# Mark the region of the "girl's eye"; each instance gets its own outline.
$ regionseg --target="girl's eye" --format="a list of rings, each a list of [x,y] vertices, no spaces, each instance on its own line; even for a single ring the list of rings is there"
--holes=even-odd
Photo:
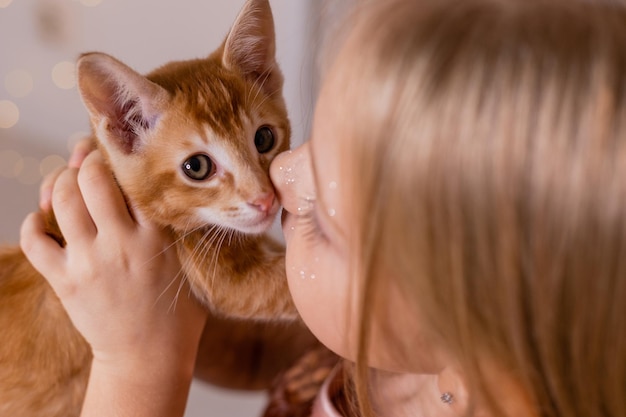
[[[267,126],[263,126],[256,131],[254,143],[258,152],[262,154],[269,152],[273,148],[275,144],[275,140],[273,131]]]
[[[183,163],[182,168],[185,175],[191,179],[197,181],[201,181],[207,179],[215,173],[215,165],[211,159],[207,155],[203,154],[197,154],[190,157]]]

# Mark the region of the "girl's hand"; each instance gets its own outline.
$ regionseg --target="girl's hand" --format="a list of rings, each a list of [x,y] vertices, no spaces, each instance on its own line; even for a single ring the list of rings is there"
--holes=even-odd
[[[40,209],[44,212],[48,212],[52,207],[52,192],[53,186],[61,172],[62,172],[67,168],[59,168],[44,178],[40,187],[40,202],[39,200]],[[88,137],[81,140],[74,146],[71,157],[68,162],[68,166],[71,168],[79,168],[86,157],[88,155],[94,150],[96,145],[94,139]]]
[[[51,203],[67,245],[63,248],[45,233],[42,213],[29,214],[22,227],[21,246],[33,266],[44,275],[57,294],[75,325],[92,347],[95,363],[113,372],[129,373],[149,363],[141,372],[164,372],[164,367],[171,366],[173,370],[183,367],[185,373],[192,373],[198,343],[207,313],[190,297],[190,291],[182,279],[178,259],[169,236],[142,219],[139,213],[130,214],[122,195],[100,153],[96,151],[87,155],[80,168],[70,167],[54,174]]]

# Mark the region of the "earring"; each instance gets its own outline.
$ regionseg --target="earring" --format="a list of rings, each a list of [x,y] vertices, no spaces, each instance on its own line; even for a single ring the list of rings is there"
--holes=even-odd
[[[440,397],[441,401],[446,404],[449,405],[450,405],[453,403],[454,399],[454,397],[452,393],[448,392],[444,392]]]

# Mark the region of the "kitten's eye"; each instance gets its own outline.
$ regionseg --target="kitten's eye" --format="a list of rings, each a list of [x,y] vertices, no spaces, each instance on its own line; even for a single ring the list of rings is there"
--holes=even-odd
[[[263,154],[268,152],[274,147],[275,141],[274,135],[271,129],[267,126],[263,126],[256,131],[255,138],[255,145],[259,153]]]
[[[199,181],[204,180],[211,176],[215,171],[215,167],[213,161],[206,155],[202,154],[198,154],[192,156],[183,163],[182,168],[183,172],[191,179]]]

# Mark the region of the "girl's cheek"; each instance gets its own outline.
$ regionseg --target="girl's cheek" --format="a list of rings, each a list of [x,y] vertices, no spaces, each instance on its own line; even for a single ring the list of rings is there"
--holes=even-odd
[[[314,248],[304,249],[305,245],[297,244],[303,239],[296,228],[288,232],[293,233],[289,238],[294,244],[291,251],[289,248],[290,254],[286,266],[287,269],[286,273],[290,280],[295,284],[309,285],[318,279],[321,275],[319,274],[320,268],[320,258]]]
[[[288,252],[286,269],[289,287],[295,304],[304,323],[321,342],[335,352],[345,357],[352,358],[349,347],[352,339],[348,334],[349,330],[347,313],[350,306],[345,278],[346,274],[345,267],[323,249],[315,247],[311,248],[301,236],[296,235]]]

